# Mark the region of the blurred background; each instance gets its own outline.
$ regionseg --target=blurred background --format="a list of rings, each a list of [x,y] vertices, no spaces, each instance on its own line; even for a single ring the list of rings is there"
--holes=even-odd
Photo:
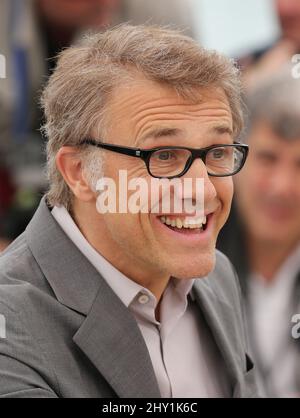
[[[0,0],[0,251],[5,249],[26,227],[47,187],[45,172],[45,141],[39,129],[44,120],[39,105],[39,98],[42,87],[55,67],[57,54],[64,48],[75,42],[88,30],[101,30],[124,21],[134,24],[144,23],[169,24],[181,29],[205,47],[215,49],[235,59],[242,72],[245,102],[248,108],[246,129],[241,140],[249,143],[250,153],[245,168],[235,179],[236,193],[231,216],[219,239],[218,247],[229,256],[238,273],[245,302],[245,311],[252,354],[256,361],[262,387],[268,396],[300,397],[300,342],[292,331],[292,318],[300,309],[300,74],[300,0],[50,0]]]
[[[243,1],[235,0],[195,0],[191,2],[191,7],[195,9],[195,14],[197,37],[205,47],[216,49],[230,56],[235,57],[241,56],[253,51],[253,50],[262,48],[270,44],[279,37],[281,32],[279,20],[275,4],[273,0],[247,0]]]

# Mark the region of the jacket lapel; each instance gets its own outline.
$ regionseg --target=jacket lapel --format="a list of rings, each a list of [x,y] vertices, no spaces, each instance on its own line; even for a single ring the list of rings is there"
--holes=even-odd
[[[90,312],[73,339],[78,346],[88,357],[115,391],[119,397],[160,397],[160,393],[148,351],[141,333],[134,318],[130,312],[107,286],[101,283],[100,289]]]
[[[245,359],[240,356],[244,351],[239,339],[240,331],[237,327],[236,316],[232,307],[227,303],[217,296],[209,285],[209,281],[214,278],[211,277],[210,277],[197,280],[193,288],[193,294],[197,303],[200,308],[203,315],[224,360],[229,376],[232,389],[233,397],[238,393],[236,389],[239,385],[239,382],[242,377],[241,374],[243,369],[245,368],[244,363]]]
[[[44,198],[43,198],[37,211],[26,230],[26,239],[33,254],[59,302],[86,316],[73,338],[75,343],[94,365],[119,397],[160,397],[160,393],[148,351],[142,335],[134,318],[98,272],[65,234],[52,216]]]

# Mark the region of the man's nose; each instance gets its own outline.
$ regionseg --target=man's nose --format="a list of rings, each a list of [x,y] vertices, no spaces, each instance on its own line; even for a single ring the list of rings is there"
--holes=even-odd
[[[279,196],[284,197],[288,197],[293,195],[295,187],[297,182],[294,174],[290,167],[278,167],[271,175],[271,192]]]
[[[190,168],[186,174],[186,178],[193,178],[193,198],[196,198],[196,179],[198,178],[203,179],[204,195],[204,200],[205,204],[212,201],[216,198],[217,194],[215,187],[211,181],[211,179],[207,172],[206,164],[198,157],[193,163]]]

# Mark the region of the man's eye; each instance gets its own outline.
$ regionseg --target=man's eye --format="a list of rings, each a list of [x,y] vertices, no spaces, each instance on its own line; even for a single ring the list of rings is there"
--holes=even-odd
[[[269,165],[273,164],[277,162],[278,158],[277,156],[271,153],[265,152],[261,152],[256,154],[257,161],[263,162],[261,163],[265,164],[269,164]]]
[[[225,148],[220,148],[212,150],[212,157],[215,159],[221,159],[225,157]]]
[[[169,161],[175,158],[174,152],[167,150],[163,150],[165,151],[161,151],[156,154],[157,159],[161,161]]]

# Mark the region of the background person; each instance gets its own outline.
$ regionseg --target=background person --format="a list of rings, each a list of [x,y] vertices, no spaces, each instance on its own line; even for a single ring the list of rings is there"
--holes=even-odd
[[[246,300],[246,310],[252,351],[265,386],[270,396],[300,396],[300,373],[299,362],[300,350],[299,341],[291,337],[292,322],[290,318],[300,310],[300,128],[300,81],[292,78],[288,67],[251,95],[248,99],[250,120],[246,135],[246,141],[251,147],[248,160],[243,171],[235,179],[235,202],[228,221],[219,236],[218,246],[232,261],[238,273]]]
[[[245,87],[248,91],[254,90],[262,83],[267,82],[269,78],[275,75],[283,69],[287,64],[291,64],[293,55],[300,53],[300,2],[297,0],[274,0],[274,6],[277,13],[281,31],[281,36],[273,43],[261,49],[256,50],[239,60],[244,75],[243,79]]]
[[[117,12],[119,0],[78,0],[74,1],[66,0],[1,0],[0,9],[0,51],[6,58],[6,78],[0,80],[0,144],[1,170],[5,172],[5,176],[7,180],[6,191],[11,183],[15,186],[9,197],[10,203],[0,215],[0,235],[6,241],[11,241],[24,230],[38,204],[41,194],[46,188],[46,178],[44,174],[45,154],[45,141],[41,136],[39,130],[42,123],[42,114],[39,108],[38,101],[42,87],[51,73],[56,64],[56,56],[63,48],[67,47],[79,37],[81,33],[88,29],[103,28],[111,23]],[[0,194],[0,200],[7,200],[7,195]]]

